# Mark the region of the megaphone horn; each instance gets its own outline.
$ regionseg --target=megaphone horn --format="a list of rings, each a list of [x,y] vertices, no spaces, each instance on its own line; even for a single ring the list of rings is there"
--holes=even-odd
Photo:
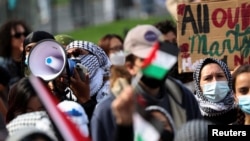
[[[52,80],[59,76],[64,70],[67,61],[67,57],[64,48],[57,42],[55,40],[47,39],[48,40],[43,40],[37,43],[32,49],[29,55],[28,62],[28,66],[32,74],[36,76],[41,77],[43,80],[48,81]]]
[[[61,67],[63,64],[62,65],[63,62],[59,59],[55,57],[51,56],[50,56],[46,58],[45,59],[45,64],[47,65],[57,72],[60,71]]]

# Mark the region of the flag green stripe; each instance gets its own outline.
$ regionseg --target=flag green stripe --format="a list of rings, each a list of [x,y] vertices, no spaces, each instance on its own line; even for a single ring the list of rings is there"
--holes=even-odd
[[[158,79],[161,79],[168,73],[169,69],[165,68],[152,64],[148,66],[142,70],[143,74],[144,74],[151,77]]]
[[[136,141],[144,141],[141,135],[139,134],[137,134],[136,137]]]

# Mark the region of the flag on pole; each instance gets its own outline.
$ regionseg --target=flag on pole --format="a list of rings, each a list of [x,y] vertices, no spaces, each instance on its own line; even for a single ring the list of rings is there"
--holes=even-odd
[[[169,71],[174,65],[177,61],[177,58],[179,50],[178,47],[171,43],[165,42],[156,42],[153,46],[150,54],[144,61],[142,67],[142,71],[137,74],[134,81],[132,83],[133,88],[135,88],[138,84],[139,80],[141,79],[142,75],[144,75],[160,80],[164,78]],[[163,129],[163,126],[158,120],[147,117],[147,114],[144,109],[147,104],[145,102],[140,94],[135,94],[136,98],[136,110],[133,115],[134,138],[134,141],[158,141],[160,138],[160,133]]]
[[[157,120],[152,118],[152,115],[151,115],[145,111],[145,107],[148,105],[146,100],[143,97],[143,96],[137,93],[133,96],[135,96],[135,105],[136,109],[133,114],[133,119],[134,137],[134,141],[158,141],[160,138],[160,134],[159,134],[163,128],[162,124]],[[138,80],[136,84],[136,82],[132,84],[136,85],[138,84]],[[142,76],[138,75],[138,79]]]
[[[142,67],[142,73],[147,76],[155,78],[160,80],[164,78],[169,71],[174,65],[177,61],[178,51],[178,47],[171,43],[161,42],[156,42],[152,48],[152,50],[149,56],[144,61]]]
[[[31,75],[30,74],[29,79],[33,87],[38,95],[46,110],[56,127],[65,141],[90,141],[90,139],[82,134],[79,129],[77,129],[76,125],[69,120],[71,119],[68,119],[66,114],[61,111],[60,110],[57,106],[58,102],[53,95],[49,89],[44,84],[39,78],[33,75]]]
[[[138,112],[134,112],[133,117],[134,136],[134,141],[158,141],[160,137],[160,134],[159,133],[154,126],[143,118]]]

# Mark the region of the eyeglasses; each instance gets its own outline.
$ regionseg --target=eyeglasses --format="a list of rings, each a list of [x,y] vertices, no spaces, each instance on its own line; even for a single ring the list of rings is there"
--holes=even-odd
[[[26,32],[21,32],[23,33],[17,32],[13,35],[11,36],[14,36],[12,37],[19,38],[23,35],[25,37],[29,34]]]

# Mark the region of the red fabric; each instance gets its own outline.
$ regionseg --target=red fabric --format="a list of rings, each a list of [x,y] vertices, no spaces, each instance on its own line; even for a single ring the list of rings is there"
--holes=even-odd
[[[49,89],[44,84],[40,79],[34,76],[30,76],[29,79],[34,88],[37,93],[47,112],[51,118],[53,123],[55,123],[56,128],[57,128],[64,140],[69,141],[92,141],[87,137],[86,137],[79,131],[74,123],[73,123],[68,119],[66,114],[61,111],[60,110],[57,106],[58,102]]]

